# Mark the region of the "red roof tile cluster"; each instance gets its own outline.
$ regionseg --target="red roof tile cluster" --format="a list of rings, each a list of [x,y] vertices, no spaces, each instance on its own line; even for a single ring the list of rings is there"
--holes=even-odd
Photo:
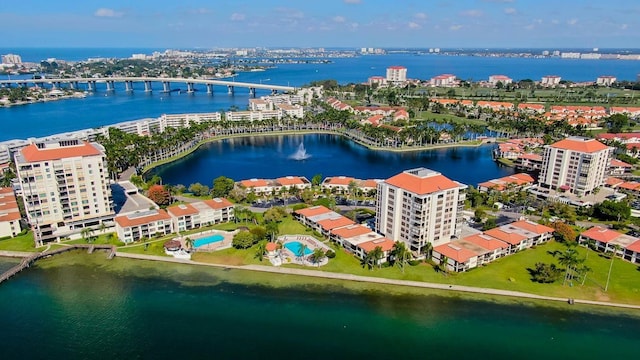
[[[19,220],[21,217],[16,199],[12,188],[7,187],[1,188],[0,186],[0,222],[4,222],[13,221]]]

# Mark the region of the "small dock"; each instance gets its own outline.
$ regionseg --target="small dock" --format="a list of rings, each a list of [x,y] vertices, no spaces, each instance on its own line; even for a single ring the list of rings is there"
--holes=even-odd
[[[27,257],[23,258],[19,264],[11,268],[0,275],[0,285],[23,270],[30,267],[35,262],[40,259],[75,250],[79,250],[86,249],[89,254],[91,254],[96,250],[104,250],[108,251],[108,259],[112,259],[116,253],[116,247],[112,245],[77,244],[63,247],[58,249],[36,253]]]

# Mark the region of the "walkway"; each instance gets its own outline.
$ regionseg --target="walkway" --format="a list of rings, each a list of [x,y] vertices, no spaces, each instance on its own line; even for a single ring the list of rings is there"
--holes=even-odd
[[[237,266],[205,263],[189,260],[149,255],[116,252],[116,256],[126,258],[187,264],[214,267],[228,269],[233,269],[255,271],[320,278],[362,282],[432,289],[482,294],[523,298],[538,300],[553,301],[567,303],[569,299],[539,295],[515,291],[465,286],[392,279],[363,276],[349,274],[328,272],[323,271],[263,266],[264,265],[251,265]],[[640,310],[640,305],[636,305],[616,303],[574,299],[574,304],[582,304],[622,308],[635,309]]]

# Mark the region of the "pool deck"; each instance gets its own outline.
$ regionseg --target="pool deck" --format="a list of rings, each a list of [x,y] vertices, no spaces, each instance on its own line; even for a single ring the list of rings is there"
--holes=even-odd
[[[219,230],[209,230],[199,233],[181,236],[175,239],[179,240],[184,248],[186,248],[185,238],[189,237],[194,240],[207,237],[214,235],[221,235],[224,239],[221,241],[214,242],[191,249],[191,251],[201,252],[210,252],[224,249],[228,248],[232,246],[232,242],[234,235],[239,231],[237,230],[230,232]]]
[[[318,248],[322,248],[325,252],[332,249],[331,248],[314,237],[307,235],[286,235],[278,237],[278,241],[284,245],[292,242],[298,242],[307,246],[308,249],[312,251]],[[323,259],[319,264],[310,262],[307,259],[310,254],[306,255],[302,258],[293,252],[285,246],[283,246],[278,255],[278,256],[283,264],[292,263],[307,266],[321,266],[327,264],[328,260],[327,258]]]

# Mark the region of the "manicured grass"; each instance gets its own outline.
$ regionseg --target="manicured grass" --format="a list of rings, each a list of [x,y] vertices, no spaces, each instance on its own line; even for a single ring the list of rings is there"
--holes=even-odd
[[[332,245],[337,257],[329,260],[328,264],[318,268],[290,264],[282,266],[367,276],[470,286],[517,291],[563,298],[577,298],[590,300],[640,304],[640,274],[637,266],[615,258],[608,292],[603,292],[611,260],[591,250],[585,264],[591,268],[583,287],[578,279],[573,279],[573,285],[567,284],[563,285],[561,280],[551,284],[542,284],[533,282],[527,269],[532,268],[538,262],[559,264],[551,253],[566,250],[565,246],[554,241],[531,249],[526,250],[465,273],[453,273],[445,274],[437,271],[430,264],[424,263],[415,266],[405,265],[404,274],[399,266],[369,269],[362,267],[359,260],[344,250]],[[229,249],[209,254],[196,254],[193,260],[232,265],[261,264],[255,257],[255,247],[247,250]],[[578,250],[583,258],[588,250],[579,246]]]
[[[117,251],[132,253],[151,255],[160,256],[169,256],[164,253],[164,248],[163,246],[165,242],[177,236],[176,234],[171,234],[166,236],[159,238],[150,239],[144,242],[138,242],[118,248]]]
[[[10,239],[0,240],[0,250],[15,251],[28,251],[32,252],[39,251],[33,246],[35,245],[33,235],[34,234],[30,231],[25,234]],[[40,251],[44,248],[39,248]]]
[[[513,167],[515,166],[515,164],[513,160],[503,158],[499,158],[497,161],[502,164],[506,166]]]
[[[192,255],[192,260],[202,262],[237,266],[242,265],[255,264],[268,265],[270,264],[265,255],[261,263],[256,256],[257,245],[247,249],[242,249],[230,248],[212,252],[197,252]]]
[[[63,242],[69,244],[83,244],[110,245],[121,246],[126,245],[118,239],[115,233],[107,233],[105,234],[101,234],[93,237],[91,241],[84,239],[77,239]]]

